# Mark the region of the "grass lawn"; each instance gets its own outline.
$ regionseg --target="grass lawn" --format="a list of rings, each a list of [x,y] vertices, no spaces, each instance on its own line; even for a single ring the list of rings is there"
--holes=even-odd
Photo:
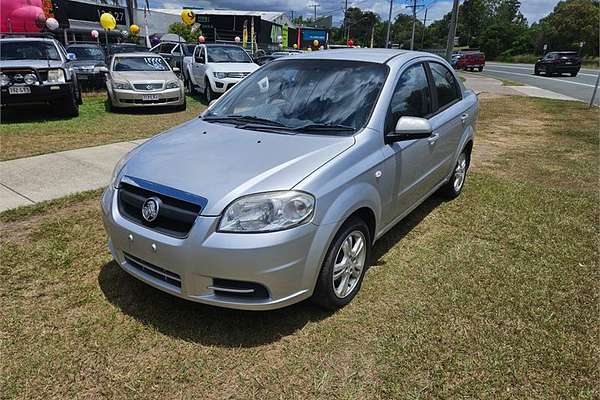
[[[20,112],[3,113],[0,128],[0,160],[6,160],[78,148],[149,137],[192,118],[206,107],[194,97],[187,96],[187,111],[177,112],[167,109],[150,109],[127,111],[112,113],[106,110],[106,94],[97,94],[84,96],[83,103],[80,107],[80,116],[75,118],[59,118],[53,115],[51,110],[46,107],[27,109],[27,114]]]
[[[273,312],[242,312],[214,308],[180,300],[144,285],[121,270],[110,258],[100,217],[99,190],[0,214],[1,237],[0,332],[0,397],[29,399],[74,398],[293,399],[409,399],[460,398],[521,399],[599,398],[599,287],[598,114],[581,103],[516,97],[483,100],[472,168],[462,196],[450,203],[433,196],[377,243],[371,268],[360,293],[348,307],[331,314],[304,303]]]

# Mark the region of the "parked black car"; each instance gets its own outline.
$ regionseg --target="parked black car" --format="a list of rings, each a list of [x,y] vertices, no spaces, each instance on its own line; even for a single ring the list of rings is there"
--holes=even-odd
[[[77,57],[73,54],[68,54],[60,42],[52,38],[23,36],[19,37],[3,36],[0,39],[0,103],[3,108],[11,108],[36,104],[48,104],[58,108],[59,113],[68,116],[77,116],[79,112],[79,105],[82,101],[76,74],[72,71],[72,64]]]
[[[108,64],[111,58],[115,54],[122,53],[145,52],[150,51],[144,46],[139,45],[134,43],[117,43],[115,44],[110,44],[105,47],[106,59],[106,63]]]
[[[534,68],[534,75],[540,75],[543,71],[547,76],[551,76],[555,74],[569,73],[572,77],[576,77],[581,67],[581,60],[575,51],[561,51],[559,52],[550,52],[536,62]]]
[[[72,53],[76,55],[77,60],[72,62],[73,68],[77,75],[77,78],[82,87],[84,86],[94,88],[104,88],[104,74],[100,72],[99,67],[106,67],[106,56],[104,51],[101,46],[95,43],[79,43],[74,44],[68,45],[66,49],[68,53]]]

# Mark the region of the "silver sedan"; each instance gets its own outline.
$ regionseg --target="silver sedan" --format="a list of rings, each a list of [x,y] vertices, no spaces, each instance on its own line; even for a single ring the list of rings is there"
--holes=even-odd
[[[102,198],[103,218],[113,258],[125,271],[152,286],[182,298],[219,306],[253,310],[276,309],[309,298],[328,309],[345,306],[356,296],[367,271],[373,244],[436,191],[452,199],[461,194],[470,162],[479,103],[474,92],[466,89],[445,60],[432,54],[382,49],[352,49],[308,53],[276,60],[252,73],[211,105],[200,118],[196,118],[151,139],[130,152],[117,164],[110,184]]]
[[[186,101],[183,83],[176,74],[177,69],[172,69],[162,56],[151,53],[121,53],[112,57],[108,68],[100,69],[107,74],[106,84],[111,108],[126,108],[160,106],[173,106],[180,110],[186,110]]]

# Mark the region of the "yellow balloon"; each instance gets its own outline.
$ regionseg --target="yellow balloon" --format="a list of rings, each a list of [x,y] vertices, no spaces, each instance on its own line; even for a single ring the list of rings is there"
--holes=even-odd
[[[313,42],[313,45],[316,47],[320,46],[319,45],[319,41],[315,39]]]
[[[110,30],[114,29],[116,26],[116,21],[113,15],[109,13],[103,13],[100,17],[100,22],[101,26],[105,29]]]
[[[186,9],[181,12],[181,18],[184,24],[188,25],[192,25],[195,21],[195,16],[192,10]]]
[[[140,29],[138,25],[134,24],[131,24],[129,28],[130,32],[134,35],[137,35],[139,33]]]
[[[293,45],[294,50],[295,49],[299,48],[298,47],[298,46],[295,42]]]
[[[308,46],[307,51],[312,51],[312,49],[313,48],[309,47]]]

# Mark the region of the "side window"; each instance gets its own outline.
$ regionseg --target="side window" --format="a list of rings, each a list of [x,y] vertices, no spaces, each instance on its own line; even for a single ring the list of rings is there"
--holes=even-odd
[[[386,123],[386,133],[392,132],[398,120],[403,116],[409,116],[426,118],[432,111],[432,105],[429,87],[426,72],[423,64],[415,64],[404,71],[397,83],[391,100],[390,109]]]
[[[168,43],[164,43],[161,45],[160,52],[161,53],[170,53],[176,45],[177,44]]]
[[[461,98],[460,87],[456,81],[453,74],[444,66],[438,63],[431,62],[429,63],[433,79],[433,83],[437,92],[438,108],[439,109],[443,108]]]

